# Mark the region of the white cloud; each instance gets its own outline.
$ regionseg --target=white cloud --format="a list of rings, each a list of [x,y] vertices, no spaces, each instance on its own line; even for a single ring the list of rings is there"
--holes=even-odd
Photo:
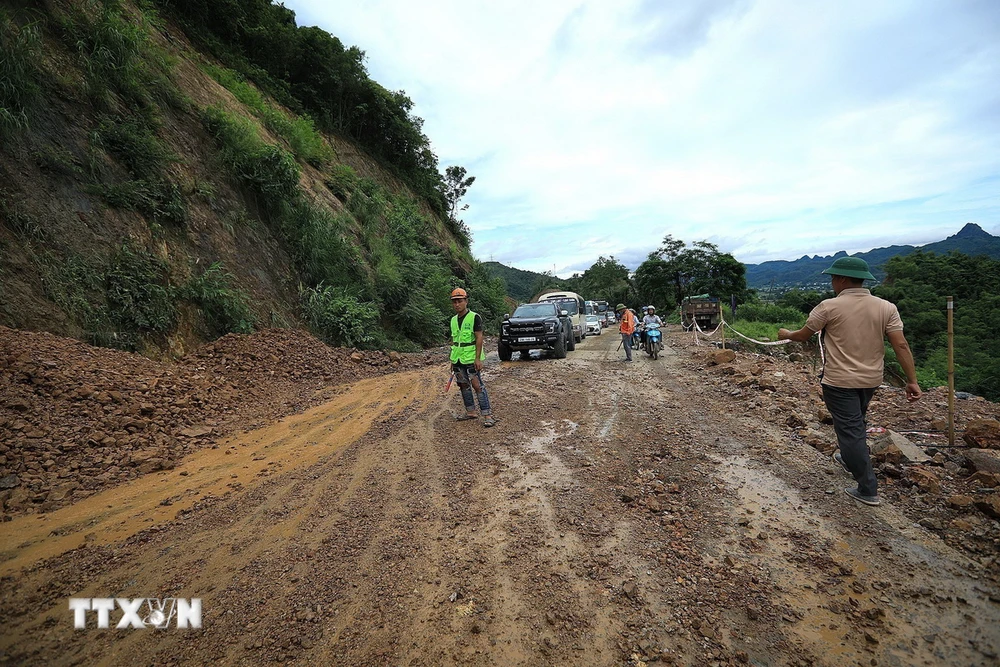
[[[536,270],[585,268],[601,254],[641,259],[667,233],[689,241],[707,238],[746,262],[868,248],[888,242],[917,243],[943,238],[971,220],[994,230],[1000,218],[1000,64],[1000,5],[990,1],[933,3],[716,0],[709,2],[569,1],[496,3],[379,1],[362,3],[287,1],[302,24],[317,24],[367,52],[370,75],[388,88],[406,90],[443,165],[462,164],[477,178],[467,197],[466,221],[474,232],[476,255]]]

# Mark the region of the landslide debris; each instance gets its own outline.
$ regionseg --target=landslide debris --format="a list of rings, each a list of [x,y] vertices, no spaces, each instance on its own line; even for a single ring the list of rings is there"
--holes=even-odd
[[[304,409],[322,399],[320,390],[377,374],[405,370],[445,360],[441,351],[406,354],[329,347],[305,331],[273,328],[248,335],[230,334],[199,348],[174,363],[154,361],[135,354],[98,347],[47,333],[21,331],[0,326],[0,503],[5,521],[14,515],[51,511],[143,474],[173,467],[178,459],[228,433],[253,428]]]
[[[955,403],[955,447],[949,445],[947,437],[947,388],[939,387],[926,391],[918,402],[908,403],[901,388],[883,385],[873,398],[868,411],[869,443],[882,497],[901,509],[914,523],[941,536],[949,545],[1000,564],[1000,450],[994,449],[1000,442],[995,425],[1000,417],[1000,405],[975,396],[958,393]],[[732,402],[731,413],[765,419],[783,431],[786,438],[804,442],[829,457],[838,447],[830,416],[823,403],[818,376],[822,364],[801,351],[766,349],[760,353],[738,343],[739,353],[722,359],[719,348],[703,341],[697,346],[690,333],[668,332],[668,345],[687,354],[685,364],[695,375],[720,389],[720,400]],[[898,445],[906,443],[927,455],[919,461],[909,459]],[[837,490],[852,483],[846,473],[838,481]]]

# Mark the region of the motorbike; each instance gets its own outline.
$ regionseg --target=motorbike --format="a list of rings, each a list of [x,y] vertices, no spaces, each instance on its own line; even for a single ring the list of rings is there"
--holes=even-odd
[[[659,352],[663,350],[662,335],[658,324],[650,324],[645,327],[646,336],[644,346],[646,353],[654,359],[658,359]]]

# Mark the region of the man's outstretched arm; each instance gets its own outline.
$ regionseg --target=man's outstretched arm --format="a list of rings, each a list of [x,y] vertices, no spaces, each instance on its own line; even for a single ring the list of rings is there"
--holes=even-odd
[[[887,333],[887,337],[896,355],[897,359],[905,374],[907,380],[906,391],[907,400],[912,401],[916,401],[921,395],[921,391],[917,382],[915,363],[909,346],[906,340],[902,330],[892,331]]]
[[[805,326],[798,330],[793,331],[783,328],[778,329],[778,340],[790,340],[796,342],[804,342],[814,335],[816,332]]]

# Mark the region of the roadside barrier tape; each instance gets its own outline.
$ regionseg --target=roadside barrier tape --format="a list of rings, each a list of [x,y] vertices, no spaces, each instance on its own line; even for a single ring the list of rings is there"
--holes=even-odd
[[[734,328],[728,322],[723,319],[715,330],[710,333],[706,333],[701,329],[696,320],[692,320],[691,328],[684,329],[693,331],[696,345],[700,345],[699,334],[707,338],[711,338],[724,326],[737,335],[746,340],[762,346],[772,346],[785,345],[794,342],[790,340],[768,341],[760,341],[749,337],[743,334]],[[822,341],[822,336],[817,332],[819,348],[822,363],[825,367],[825,352]]]
[[[784,345],[793,342],[789,340],[771,341],[759,341],[743,334],[735,329],[725,321],[722,323],[729,328],[734,333],[744,339],[759,345],[768,346]]]

